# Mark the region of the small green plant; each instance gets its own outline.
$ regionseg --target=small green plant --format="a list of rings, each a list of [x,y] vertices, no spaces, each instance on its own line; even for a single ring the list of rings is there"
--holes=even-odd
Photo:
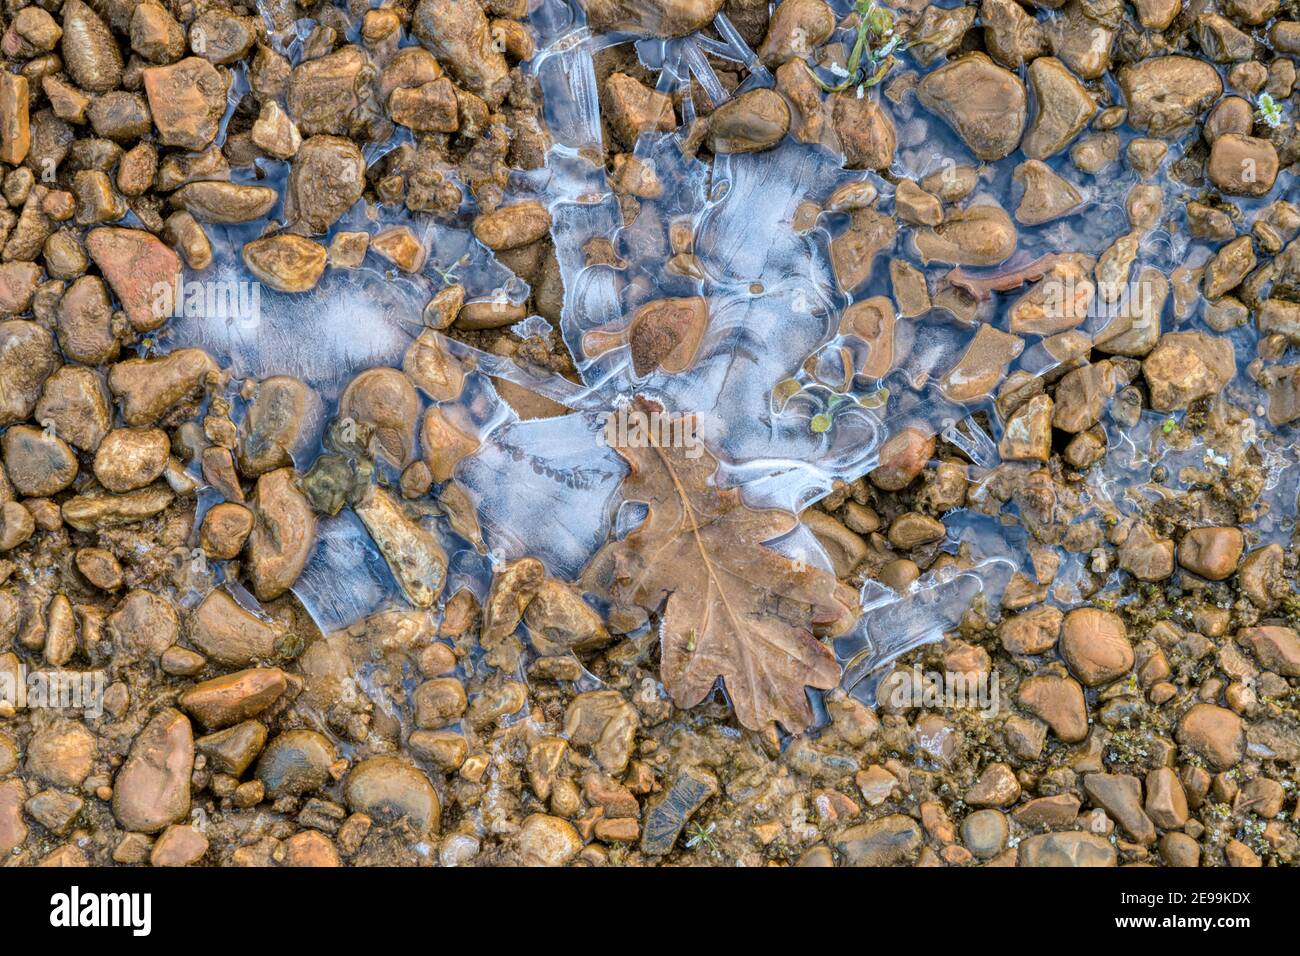
[[[1177,424],[1176,420],[1172,418],[1168,418],[1162,425],[1162,431],[1164,435],[1169,435],[1177,428]]]
[[[883,80],[895,62],[893,54],[905,50],[910,44],[895,32],[895,24],[893,12],[871,0],[856,0],[854,9],[858,16],[857,35],[848,59],[847,68],[835,69],[836,74],[843,77],[840,83],[833,85],[826,83],[809,66],[805,65],[812,77],[825,92],[840,92],[856,86],[860,88],[875,86]]]
[[[717,853],[718,849],[713,837],[717,825],[712,821],[706,826],[693,822],[689,826],[688,832],[690,833],[685,845],[689,850],[702,846],[711,853]]]
[[[1285,111],[1283,106],[1276,101],[1268,92],[1259,95],[1257,102],[1256,118],[1271,128],[1277,128],[1282,125],[1285,118]]]

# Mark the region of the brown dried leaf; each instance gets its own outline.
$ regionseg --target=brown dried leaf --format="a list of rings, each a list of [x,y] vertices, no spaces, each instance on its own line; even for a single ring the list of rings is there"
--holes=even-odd
[[[586,575],[588,586],[605,591],[615,605],[661,612],[662,680],[679,708],[689,708],[704,700],[720,676],[742,725],[758,731],[775,720],[794,733],[807,727],[812,717],[804,686],[826,689],[836,686],[840,672],[832,653],[812,633],[814,627],[842,632],[857,616],[856,594],[827,571],[796,562],[763,545],[791,531],[799,522],[795,515],[781,510],[754,510],[743,504],[738,489],[719,489],[712,481],[718,461],[698,444],[694,459],[685,447],[663,447],[659,440],[670,430],[650,428],[645,447],[616,447],[632,468],[622,487],[624,500],[644,502],[649,508],[644,522],[622,540],[608,543],[595,558]],[[633,409],[651,414],[663,411],[657,404],[638,397]]]

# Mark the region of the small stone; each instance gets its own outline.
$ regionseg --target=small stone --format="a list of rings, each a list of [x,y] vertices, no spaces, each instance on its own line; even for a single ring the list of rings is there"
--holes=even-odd
[[[150,854],[150,864],[156,867],[180,867],[193,865],[199,862],[209,849],[209,841],[197,828],[187,825],[172,825],[165,830],[156,841]]]
[[[142,78],[154,124],[164,145],[196,151],[203,149],[213,142],[226,107],[227,82],[211,63],[199,57],[190,57],[171,65],[148,68],[142,71]]]
[[[1234,573],[1244,549],[1245,541],[1242,531],[1235,527],[1193,529],[1185,534],[1179,543],[1178,559],[1181,566],[1194,573],[1213,581],[1225,580]]]
[[[1221,771],[1230,769],[1242,759],[1245,749],[1245,735],[1241,718],[1231,711],[1212,704],[1200,703],[1192,706],[1179,721],[1176,737],[1178,743],[1204,759],[1211,768]]]
[[[326,249],[319,244],[303,237],[285,233],[247,242],[242,249],[243,262],[257,278],[276,291],[291,293],[305,292],[315,287],[324,271],[327,256]]]
[[[1122,619],[1118,615],[1095,608],[1078,608],[1065,615],[1061,639],[1061,652],[1071,669],[1085,686],[1097,686],[1114,680],[1128,672],[1134,664],[1134,653]]]
[[[193,737],[189,721],[178,711],[166,708],[155,715],[137,736],[126,759],[114,782],[113,813],[123,828],[144,833],[155,833],[188,816],[190,808],[190,780],[194,759]]]

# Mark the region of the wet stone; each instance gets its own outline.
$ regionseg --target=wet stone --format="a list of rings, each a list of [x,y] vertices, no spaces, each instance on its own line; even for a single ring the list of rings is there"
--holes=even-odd
[[[936,113],[955,130],[977,158],[987,161],[1000,159],[1010,154],[1019,144],[1025,126],[1027,98],[1024,85],[1017,76],[993,63],[984,53],[972,53],[960,58],[926,75],[917,88],[918,99],[926,108]]]
[[[5,469],[14,488],[20,495],[31,497],[50,497],[70,486],[78,474],[78,465],[75,453],[62,439],[44,430],[25,425],[17,425],[9,428],[0,440]]]
[[[653,801],[647,806],[640,845],[642,852],[649,856],[661,856],[670,852],[690,819],[709,799],[719,792],[718,782],[712,773],[703,768],[688,766],[678,771],[675,777],[662,796]]]
[[[857,867],[895,866],[913,862],[923,842],[920,827],[908,817],[897,813],[847,829],[836,838],[835,847],[844,858],[847,865]]]
[[[227,82],[213,65],[203,58],[191,57],[174,64],[146,69],[141,73],[153,120],[163,144],[198,151],[212,143],[226,107]]]
[[[360,199],[365,185],[365,164],[361,151],[349,140],[335,135],[316,135],[305,140],[297,151],[292,164],[286,193],[285,216],[290,222],[299,226],[309,235],[323,234]]]
[[[299,236],[285,233],[246,243],[242,251],[244,263],[257,278],[276,291],[291,293],[305,292],[315,287],[324,271],[327,255],[324,246]]]
[[[120,493],[135,490],[149,485],[162,474],[170,454],[170,441],[165,431],[155,428],[140,429],[116,429],[108,433],[96,451],[94,466],[95,477],[109,492]]]
[[[291,730],[272,739],[261,754],[256,771],[257,778],[264,784],[266,796],[272,800],[285,796],[298,796],[320,789],[330,781],[330,769],[336,759],[336,749],[325,736],[313,730]]]
[[[440,829],[441,806],[436,792],[423,773],[409,764],[395,757],[381,756],[368,759],[354,766],[345,783],[344,792],[348,806],[355,812],[363,813],[384,827],[404,819],[419,839]]]
[[[254,718],[278,700],[287,688],[286,674],[276,668],[252,668],[202,682],[183,692],[178,699],[178,705],[206,728],[217,730]]]
[[[194,759],[193,738],[189,720],[176,710],[167,708],[158,712],[135,738],[126,760],[114,781],[113,813],[124,829],[145,833],[156,833],[188,816],[190,808],[190,780]]]

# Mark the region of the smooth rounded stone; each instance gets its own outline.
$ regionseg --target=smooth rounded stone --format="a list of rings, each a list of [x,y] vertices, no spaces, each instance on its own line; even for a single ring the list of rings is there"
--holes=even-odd
[[[1275,147],[1270,141],[1236,133],[1225,133],[1214,139],[1206,170],[1212,182],[1225,194],[1257,197],[1265,195],[1274,187],[1279,169],[1279,158]]]
[[[1213,704],[1197,703],[1180,717],[1176,733],[1176,740],[1180,746],[1201,757],[1214,771],[1226,771],[1235,766],[1245,756],[1246,736],[1241,718],[1231,711]]]
[[[73,558],[78,570],[86,580],[98,589],[109,592],[117,590],[123,583],[123,574],[121,566],[116,557],[109,551],[99,548],[90,547],[79,549]]]
[[[200,546],[208,558],[216,560],[231,560],[238,556],[254,527],[254,515],[246,506],[230,502],[223,502],[214,506],[205,515],[200,528]]]
[[[109,362],[118,355],[120,344],[119,330],[104,282],[97,276],[82,276],[74,281],[61,298],[58,308],[56,328],[59,344],[68,359],[93,366]]]
[[[138,332],[151,331],[161,326],[171,315],[172,295],[182,273],[180,260],[176,253],[148,232],[138,229],[111,227],[90,230],[85,241],[87,251],[118,299],[134,330]]]
[[[1155,349],[1143,360],[1142,369],[1149,388],[1151,408],[1159,413],[1184,409],[1194,401],[1216,395],[1232,380],[1236,373],[1235,355],[1230,340],[1198,332],[1181,332],[1164,334]]]
[[[1078,608],[1065,615],[1060,642],[1061,654],[1085,686],[1097,686],[1114,680],[1128,672],[1133,667],[1134,653],[1123,621],[1118,615],[1096,608]]]
[[[984,53],[970,53],[926,75],[917,87],[917,96],[922,105],[938,115],[956,132],[979,159],[989,161],[1000,159],[1015,151],[1025,127],[1027,98],[1025,86],[1016,75],[998,66]]]
[[[464,714],[468,706],[464,686],[458,678],[446,677],[427,681],[418,686],[413,695],[416,725],[423,729],[438,729],[456,721]]]
[[[225,589],[216,589],[206,596],[194,612],[189,629],[189,641],[206,656],[219,663],[230,666],[245,667],[257,660],[264,660],[273,657],[281,630],[242,606]]]
[[[0,427],[19,422],[30,417],[40,396],[44,383],[59,365],[53,338],[46,329],[34,322],[22,320],[0,321]]]
[[[846,865],[856,867],[874,867],[903,865],[914,861],[923,843],[920,827],[910,818],[897,813],[875,820],[854,826],[842,832],[834,841],[835,847],[844,858]]]
[[[962,822],[961,831],[963,843],[979,859],[990,859],[1005,848],[1009,834],[1009,826],[1005,814],[995,809],[982,809],[969,814]]]
[[[1244,628],[1238,633],[1236,639],[1238,643],[1250,648],[1263,667],[1285,677],[1300,676],[1300,635],[1292,628],[1272,625]]]
[[[1172,55],[1149,59],[1120,69],[1118,78],[1129,112],[1129,124],[1139,131],[1153,136],[1165,138],[1176,136],[1192,125],[1201,112],[1208,108],[1223,92],[1222,82],[1218,73],[1211,64],[1191,57]]]
[[[173,825],[167,827],[154,844],[150,853],[150,865],[156,867],[183,867],[193,865],[199,862],[209,849],[209,842],[206,836],[195,827],[188,825]]]
[[[1184,833],[1178,832],[1169,832],[1162,836],[1159,844],[1161,856],[1167,865],[1175,867],[1197,867],[1200,863],[1200,846],[1193,838]]]
[[[285,217],[292,226],[299,226],[311,235],[323,234],[360,199],[365,187],[365,161],[361,152],[351,140],[334,135],[315,135],[305,140],[294,157],[288,181],[285,205]]]
[[[78,450],[92,452],[96,450],[111,427],[112,417],[107,388],[101,375],[92,369],[81,366],[66,365],[61,367],[46,380],[33,414],[34,419],[44,427],[51,426],[54,432]]]
[[[497,107],[510,89],[509,67],[501,49],[497,45],[485,13],[476,5],[469,5],[453,0],[420,0],[413,14],[411,26],[412,32],[462,86],[485,101],[491,107]]]
[[[327,252],[324,246],[303,237],[286,233],[250,241],[243,246],[242,257],[247,268],[260,280],[274,290],[287,293],[300,293],[314,288],[324,271],[327,259]]]
[[[956,265],[993,266],[1002,263],[1015,252],[1017,241],[1017,230],[1011,219],[1001,207],[989,205],[978,205],[950,213],[946,221],[936,227],[917,230],[913,241],[924,263],[935,261]]]
[[[1229,96],[1219,101],[1210,111],[1203,125],[1202,134],[1207,143],[1213,144],[1220,136],[1230,133],[1248,136],[1254,128],[1254,109],[1250,102],[1238,96]]]
[[[189,816],[191,802],[190,787],[194,761],[194,743],[190,722],[183,714],[173,708],[165,708],[157,713],[136,736],[126,759],[114,780],[112,804],[114,815],[124,830],[153,834]]]
[[[184,691],[178,699],[178,705],[206,728],[217,730],[246,721],[256,716],[276,702],[284,693],[288,686],[286,675],[277,668],[252,668],[204,681]]]
[[[537,201],[527,201],[498,207],[495,211],[481,213],[473,222],[473,231],[476,238],[486,246],[496,252],[506,251],[524,247],[547,236],[552,225],[552,217],[544,205]]]
[[[41,267],[32,262],[7,262],[0,265],[0,313],[19,314],[26,312],[31,304],[33,295],[42,276]],[[55,237],[66,236],[67,232],[59,232],[45,242],[47,267],[52,267],[51,257],[49,253],[51,242]]]
[[[286,593],[298,578],[311,554],[316,534],[316,516],[305,496],[297,486],[293,469],[285,468],[261,476],[257,482],[251,504],[255,515],[255,525],[248,540],[246,569],[257,598],[262,601],[270,601]]]
[[[118,44],[111,31],[90,6],[80,0],[68,0],[62,6],[62,58],[69,75],[79,88],[91,93],[105,93],[119,86],[122,80],[123,64]]]
[[[1163,829],[1176,829],[1184,825],[1190,816],[1185,790],[1175,771],[1169,767],[1160,767],[1148,772],[1145,782],[1146,796],[1145,813],[1155,825]]]
[[[712,113],[708,119],[708,141],[711,149],[718,154],[761,152],[774,147],[784,138],[790,127],[791,117],[788,104],[781,95],[770,89],[757,88],[730,99]]]
[[[1194,573],[1213,581],[1225,580],[1234,573],[1245,546],[1244,533],[1237,527],[1211,527],[1193,529],[1184,535],[1178,546],[1179,565]]]
[[[338,851],[328,836],[317,830],[306,830],[296,834],[285,841],[283,866],[290,867],[332,868],[342,866]]]
[[[352,769],[344,785],[345,800],[352,811],[365,814],[379,824],[386,826],[405,820],[418,838],[422,839],[439,830],[441,823],[441,807],[438,795],[423,772],[397,757],[379,756],[362,761]]]
[[[1078,133],[1082,131],[1096,111],[1096,103],[1086,89],[1064,64],[1053,57],[1040,57],[1030,64],[1026,75],[1034,98],[1034,111],[1021,146],[1026,156],[1034,160],[1043,160],[1064,150]]]
[[[1017,700],[1021,707],[1045,722],[1061,740],[1070,743],[1082,741],[1088,736],[1087,710],[1082,689],[1074,679],[1046,675],[1026,678],[1018,690]]]
[[[262,753],[256,768],[256,776],[265,786],[266,797],[274,800],[286,796],[299,796],[319,789],[329,783],[331,767],[337,758],[334,746],[324,735],[312,730],[292,730],[273,737]]]
[[[373,428],[375,444],[374,452],[397,468],[404,468],[415,459],[417,452],[416,436],[421,407],[419,396],[410,380],[401,371],[391,368],[374,368],[362,372],[348,384],[339,401],[338,416],[340,420],[349,419],[357,425]]]
[[[24,497],[48,498],[70,486],[78,474],[77,456],[66,443],[50,432],[26,425],[16,425],[9,428],[0,439],[5,469],[15,490]]]
[[[279,468],[293,465],[296,457],[307,454],[323,415],[323,406],[317,393],[302,381],[290,376],[274,376],[258,383],[240,432],[238,460],[240,471],[251,478]]]
[[[1155,825],[1142,808],[1142,783],[1137,777],[1126,774],[1090,773],[1084,776],[1084,789],[1090,801],[1101,808],[1120,825],[1129,839],[1141,845],[1153,845],[1157,835]]]
[[[566,865],[582,850],[583,842],[575,828],[567,821],[559,817],[534,812],[525,819],[516,837],[519,860],[522,865],[532,867],[557,867]]]
[[[141,74],[153,119],[163,145],[198,151],[210,145],[216,136],[227,105],[227,81],[211,63],[199,57],[189,57],[174,64],[144,69]]]
[[[36,524],[29,510],[18,502],[8,501],[0,505],[0,553],[16,549],[30,539],[36,530]]]
[[[115,429],[106,436],[96,452],[93,468],[96,477],[105,488],[114,493],[123,493],[147,486],[160,477],[167,464],[170,453],[170,441],[166,432],[156,428]]]
[[[157,358],[134,358],[114,364],[109,371],[108,387],[120,404],[124,423],[130,426],[152,425],[172,409],[184,402],[196,399],[202,395],[210,377],[219,371],[217,364],[207,353],[199,349],[180,349],[165,356]]]
[[[68,719],[58,719],[34,733],[26,748],[26,772],[52,786],[70,788],[79,788],[93,767],[98,749],[94,735],[81,723]]]
[[[845,156],[844,165],[850,169],[888,170],[893,161],[897,145],[897,136],[894,124],[882,104],[873,98],[865,96],[859,99],[853,91],[837,93],[832,97],[831,120],[839,145]]]
[[[586,12],[589,25],[595,30],[605,32],[629,32],[662,37],[679,37],[698,31],[710,23],[722,8],[723,0],[581,0],[581,5]]]
[[[143,589],[131,590],[105,621],[106,633],[121,651],[135,655],[158,656],[175,643],[179,635],[180,623],[175,608],[166,597]]]
[[[1027,867],[1112,867],[1117,865],[1117,853],[1115,848],[1103,837],[1088,832],[1070,831],[1034,835],[1021,841],[1018,846],[1017,865]]]
[[[260,754],[266,743],[268,732],[266,726],[256,720],[250,720],[200,738],[196,742],[196,747],[207,759],[209,767],[215,772],[240,777]]]
[[[83,170],[75,174],[73,184],[77,214],[76,221],[79,225],[91,224],[114,221],[122,218],[126,212],[125,203],[114,194],[111,182],[106,174],[97,170]]]
[[[765,65],[773,70],[791,60],[807,58],[812,52],[830,37],[835,27],[835,14],[824,0],[787,0],[777,6],[770,19],[766,35],[756,52]]]
[[[198,222],[216,224],[235,224],[249,222],[260,219],[268,215],[279,199],[279,194],[270,187],[212,181],[187,184],[170,196],[172,204],[186,211]]]

